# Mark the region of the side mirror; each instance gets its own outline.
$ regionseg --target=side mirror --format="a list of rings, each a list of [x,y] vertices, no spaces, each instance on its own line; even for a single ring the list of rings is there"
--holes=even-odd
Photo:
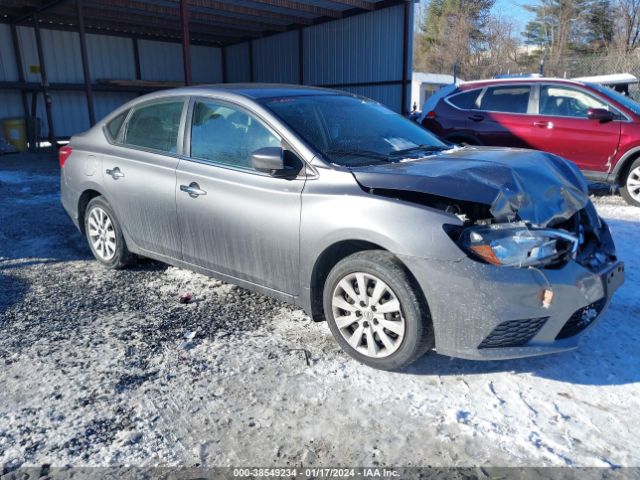
[[[267,173],[273,177],[284,178],[289,178],[296,177],[302,168],[302,162],[294,155],[290,152],[284,150],[280,147],[264,147],[253,152],[251,156],[251,164],[256,171]]]
[[[605,109],[599,108],[590,108],[587,113],[587,117],[592,120],[596,120],[602,123],[613,121],[615,117],[611,112]]]

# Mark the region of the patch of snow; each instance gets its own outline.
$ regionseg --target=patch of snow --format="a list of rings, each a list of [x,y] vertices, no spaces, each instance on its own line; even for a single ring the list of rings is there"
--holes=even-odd
[[[615,467],[640,465],[640,408],[640,328],[640,259],[638,252],[640,209],[628,206],[618,197],[594,197],[594,203],[611,227],[620,257],[626,264],[626,279],[603,318],[585,337],[577,350],[550,356],[499,362],[476,362],[454,359],[431,353],[401,373],[377,371],[357,363],[341,351],[325,323],[315,323],[300,310],[229,284],[184,270],[146,261],[127,271],[108,271],[93,261],[56,199],[38,230],[29,229],[33,206],[13,201],[14,196],[0,197],[0,224],[12,247],[0,251],[0,405],[0,467],[6,471],[20,465],[85,466],[136,465],[190,466],[291,465],[573,466]],[[182,306],[178,298],[184,291],[194,292],[194,301]]]

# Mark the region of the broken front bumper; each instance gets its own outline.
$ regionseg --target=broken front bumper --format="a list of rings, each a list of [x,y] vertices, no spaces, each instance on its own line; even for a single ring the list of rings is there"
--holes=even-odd
[[[614,292],[624,282],[624,267],[622,262],[611,262],[596,270],[591,270],[572,260],[559,268],[521,268],[499,267],[482,263],[466,258],[456,263],[411,257],[402,259],[411,271],[422,288],[430,308],[438,353],[460,358],[489,360],[515,358],[565,351],[577,347],[579,339],[602,316]],[[547,309],[543,304],[542,298],[545,290],[553,291],[553,300]]]

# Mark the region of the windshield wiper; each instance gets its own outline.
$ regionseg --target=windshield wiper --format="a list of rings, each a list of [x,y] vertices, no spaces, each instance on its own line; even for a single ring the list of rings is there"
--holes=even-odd
[[[444,146],[440,146],[423,144],[417,146],[399,150],[396,150],[389,153],[390,156],[395,156],[404,155],[421,151],[426,152],[434,152],[441,151],[449,147]]]
[[[389,156],[385,154],[378,152],[370,150],[364,150],[356,149],[358,150],[335,149],[325,151],[326,156],[327,155],[353,156],[369,158],[386,161],[389,161]]]

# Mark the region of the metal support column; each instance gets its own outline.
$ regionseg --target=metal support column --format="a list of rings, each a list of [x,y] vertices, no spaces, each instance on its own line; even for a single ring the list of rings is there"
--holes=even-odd
[[[140,58],[138,41],[137,37],[132,37],[132,43],[134,60],[135,74],[135,80],[141,80],[142,78],[141,73]]]
[[[57,147],[57,143],[55,141],[55,136],[52,111],[52,102],[49,93],[49,84],[47,76],[40,29],[36,15],[33,15],[33,24],[40,71],[41,81],[41,85],[44,98],[48,130],[48,138],[52,147]]]
[[[10,29],[14,51],[18,80],[20,83],[24,83],[25,80],[20,46],[18,37],[17,33],[17,29],[15,25],[11,23]],[[23,109],[25,120],[29,117],[29,110],[28,99],[27,94],[24,89],[20,90]]]
[[[82,6],[82,0],[76,0],[78,25],[83,72],[85,90],[87,101],[89,120],[91,126],[95,125],[95,118],[94,101],[87,50],[83,11]]]
[[[410,13],[411,3],[409,0],[405,0],[404,5],[403,19],[404,23],[403,30],[403,46],[402,69],[402,78],[401,101],[402,102],[401,109],[401,113],[404,114],[408,113],[408,109],[407,105],[408,99],[408,81],[409,59],[409,37],[411,29],[410,20]]]
[[[191,66],[190,45],[189,22],[189,9],[187,0],[180,0],[180,11],[182,34],[182,48],[183,54],[184,76],[185,85],[192,85],[192,80]]]

